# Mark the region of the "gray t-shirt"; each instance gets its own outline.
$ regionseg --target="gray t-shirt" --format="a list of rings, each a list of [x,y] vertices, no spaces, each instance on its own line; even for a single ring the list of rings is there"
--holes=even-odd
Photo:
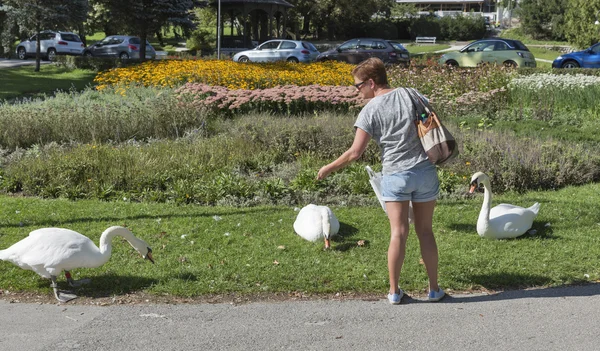
[[[373,98],[365,105],[359,114],[354,126],[361,129],[370,134],[381,149],[382,169],[382,174],[391,174],[410,169],[428,159],[417,134],[417,129],[414,123],[416,119],[415,109],[412,100],[404,88],[397,88],[390,92]]]

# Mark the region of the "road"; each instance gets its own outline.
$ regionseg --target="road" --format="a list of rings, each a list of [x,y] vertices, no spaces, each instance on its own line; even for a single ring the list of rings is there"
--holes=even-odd
[[[5,68],[10,68],[22,66],[27,65],[35,65],[35,59],[20,60],[14,59],[8,59],[0,58],[0,69]],[[46,61],[42,60],[40,64],[46,64],[51,63],[50,61]]]
[[[600,319],[600,283],[582,286],[501,292],[491,295],[479,294],[450,296],[438,303],[428,303],[419,299],[405,298],[400,306],[389,305],[386,299],[317,300],[303,301],[258,302],[245,304],[148,304],[100,306],[17,303],[0,300],[0,350],[54,351],[59,350],[145,350],[343,350],[562,350],[597,350]]]

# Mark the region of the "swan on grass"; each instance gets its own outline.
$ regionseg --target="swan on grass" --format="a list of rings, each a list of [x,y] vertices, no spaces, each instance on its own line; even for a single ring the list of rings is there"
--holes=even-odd
[[[485,173],[477,172],[472,176],[470,186],[470,193],[473,193],[478,186],[482,184],[484,188],[484,199],[477,223],[477,232],[482,237],[492,239],[500,239],[515,238],[527,232],[531,227],[535,218],[539,211],[540,204],[536,202],[535,204],[528,208],[507,204],[500,204],[490,209],[492,198],[491,187],[489,178]]]
[[[324,239],[326,249],[330,248],[330,237],[338,233],[340,225],[338,220],[329,207],[310,204],[301,209],[293,226],[296,233],[306,240],[314,242],[322,238]]]
[[[55,298],[61,302],[67,302],[77,297],[76,295],[59,292],[56,280],[58,275],[64,270],[69,285],[73,287],[89,282],[89,280],[74,281],[69,272],[76,268],[95,268],[103,265],[110,259],[112,248],[112,239],[116,236],[121,236],[126,239],[137,252],[153,263],[152,251],[146,242],[134,236],[132,232],[122,226],[114,226],[105,230],[101,235],[99,248],[87,237],[72,230],[59,228],[44,228],[32,231],[28,236],[4,250],[0,250],[0,260],[11,262],[24,269],[31,270],[45,278],[51,279]]]

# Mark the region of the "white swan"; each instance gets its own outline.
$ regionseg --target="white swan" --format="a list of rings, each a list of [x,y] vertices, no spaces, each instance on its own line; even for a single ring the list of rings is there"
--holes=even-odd
[[[101,235],[99,248],[87,237],[72,230],[59,228],[44,228],[32,231],[29,236],[16,243],[4,250],[0,250],[0,260],[11,262],[24,269],[33,271],[41,276],[52,280],[51,286],[57,299],[63,303],[78,297],[72,294],[60,294],[56,283],[57,275],[64,270],[68,283],[74,287],[90,280],[74,281],[71,277],[69,271],[76,268],[94,268],[105,264],[110,258],[112,247],[112,239],[116,236],[123,236],[143,257],[154,263],[150,248],[147,243],[136,237],[126,227],[114,226],[105,230]]]
[[[477,232],[482,237],[492,239],[498,239],[515,238],[525,233],[532,226],[533,222],[539,211],[540,204],[537,202],[529,208],[525,208],[508,204],[500,204],[490,209],[492,196],[490,181],[488,176],[481,172],[477,172],[472,177],[470,185],[470,193],[473,193],[480,183],[484,185],[484,199],[477,223]]]
[[[338,220],[329,207],[325,206],[318,206],[313,204],[309,204],[300,210],[293,226],[296,233],[305,239],[314,242],[322,238],[324,239],[326,249],[330,248],[330,237],[338,233],[340,225]]]

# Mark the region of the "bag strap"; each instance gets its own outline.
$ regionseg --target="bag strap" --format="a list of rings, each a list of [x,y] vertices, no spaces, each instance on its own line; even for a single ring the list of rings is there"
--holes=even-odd
[[[428,103],[424,101],[423,97],[417,92],[412,88],[403,88],[406,90],[413,101],[414,104],[417,100],[428,115],[431,114],[431,110]]]
[[[425,111],[426,115],[427,116],[431,115],[431,111],[428,107],[427,105],[419,95],[413,88],[403,88],[407,93],[413,104],[415,108],[416,115],[416,119],[417,121],[424,120],[423,114],[419,111]]]

